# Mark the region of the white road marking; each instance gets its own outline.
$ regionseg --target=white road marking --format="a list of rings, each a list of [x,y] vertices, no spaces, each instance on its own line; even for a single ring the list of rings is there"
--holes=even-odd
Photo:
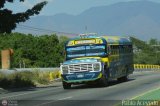
[[[60,100],[64,100],[72,98],[73,97],[64,97],[66,98],[57,99]]]
[[[38,105],[34,105],[37,106],[44,106],[42,105],[46,106],[48,104],[53,103],[59,101],[69,99],[73,97],[64,97],[66,98],[61,98],[57,100],[53,101],[46,102]]]
[[[56,101],[51,101],[43,103],[38,105],[33,105],[36,106],[44,106],[42,105],[46,106],[48,104],[53,103],[57,101],[60,101],[58,100],[54,100]]]

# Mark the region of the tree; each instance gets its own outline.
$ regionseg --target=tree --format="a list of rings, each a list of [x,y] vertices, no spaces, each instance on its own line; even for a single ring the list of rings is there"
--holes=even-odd
[[[158,40],[156,39],[151,38],[149,41],[149,44],[152,45],[157,45],[158,44]]]
[[[34,6],[33,7],[33,8],[27,10],[27,11],[19,13],[14,14],[13,15],[12,10],[6,9],[4,9],[4,4],[7,2],[13,3],[15,1],[13,0],[0,0],[0,33],[11,33],[12,30],[15,29],[17,24],[21,22],[24,22],[30,18],[30,16],[36,15],[40,14],[39,13],[42,9],[47,3],[46,1],[42,2],[39,3]],[[24,2],[24,0],[19,0],[20,2]]]
[[[46,35],[36,36],[29,34],[28,35],[20,33],[13,33],[7,34],[7,33],[3,35],[5,36],[1,36],[3,34],[0,34],[0,46],[0,50],[11,48],[15,51],[14,52],[12,56],[12,60],[11,62],[12,68],[27,67],[25,68],[38,67],[57,67],[59,66],[61,62],[63,62],[64,55],[62,55],[64,47],[64,40],[59,40],[57,35],[56,34]],[[1,60],[0,62],[1,65]],[[0,58],[1,59],[1,55]]]

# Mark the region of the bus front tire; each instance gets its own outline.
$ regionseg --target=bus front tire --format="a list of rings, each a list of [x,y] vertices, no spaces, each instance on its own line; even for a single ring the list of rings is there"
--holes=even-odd
[[[101,76],[103,77],[99,80],[99,84],[101,87],[105,87],[108,86],[108,80],[105,76]]]
[[[62,84],[64,89],[70,89],[71,88],[71,84],[63,81]]]

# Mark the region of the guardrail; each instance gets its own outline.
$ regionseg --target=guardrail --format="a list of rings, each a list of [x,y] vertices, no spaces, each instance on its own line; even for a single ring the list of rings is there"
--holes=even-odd
[[[137,71],[160,71],[160,65],[156,65],[146,64],[134,64],[134,70]]]

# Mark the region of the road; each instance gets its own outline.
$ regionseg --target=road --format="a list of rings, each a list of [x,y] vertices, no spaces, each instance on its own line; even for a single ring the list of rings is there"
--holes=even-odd
[[[15,90],[3,93],[0,94],[0,100],[4,100],[4,99],[8,100],[8,102],[15,104],[17,103],[18,106],[55,106],[59,105],[68,106],[111,106],[120,103],[124,100],[131,99],[141,94],[149,91],[150,90],[160,87],[160,72],[133,72],[135,73],[129,76],[129,81],[121,83],[119,83],[115,81],[110,82],[108,87],[96,87],[85,85],[77,85],[72,87],[72,89],[66,90],[63,89],[60,83],[53,84],[53,86],[47,87],[32,88],[28,89]]]

